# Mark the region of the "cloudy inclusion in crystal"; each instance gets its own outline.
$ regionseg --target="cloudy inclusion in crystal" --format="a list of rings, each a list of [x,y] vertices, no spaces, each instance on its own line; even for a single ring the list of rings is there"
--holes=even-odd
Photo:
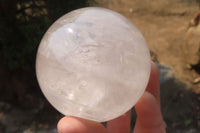
[[[140,31],[127,19],[121,15],[113,11],[107,9],[91,7],[75,10],[65,15],[59,19],[48,29],[41,42],[38,50],[36,64],[36,70],[38,81],[43,93],[51,104],[59,111],[65,115],[75,116],[100,122],[111,120],[121,115],[131,109],[139,99],[143,93],[149,80],[150,68],[150,60],[149,51],[146,45],[146,43]]]

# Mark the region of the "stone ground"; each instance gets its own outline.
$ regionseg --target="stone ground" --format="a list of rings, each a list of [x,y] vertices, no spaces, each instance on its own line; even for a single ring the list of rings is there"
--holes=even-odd
[[[186,31],[187,33],[189,23],[194,16],[196,12],[200,11],[199,4],[195,0],[191,1],[192,0],[175,0],[171,1],[155,0],[148,1],[150,0],[97,0],[101,6],[111,9],[118,12],[122,14],[131,20],[140,30],[144,36],[150,49],[154,54],[159,62],[159,63],[167,65],[175,71],[175,76],[179,79],[187,84],[190,89],[196,93],[200,93],[200,84],[191,84],[194,80],[200,77],[200,73],[192,69],[188,69],[188,64],[186,64],[183,49],[186,42]]]
[[[146,39],[147,43],[152,54],[152,59],[160,63],[159,67],[160,71],[161,91],[161,100],[163,116],[166,123],[167,128],[168,132],[179,133],[185,132],[194,133],[200,131],[200,82],[198,82],[200,75],[200,65],[195,66],[195,70],[188,66],[187,61],[186,62],[184,51],[190,49],[184,49],[186,44],[187,32],[189,28],[189,24],[196,14],[200,9],[198,1],[182,0],[165,1],[161,0],[97,0],[101,6],[114,10],[122,14],[131,20],[140,30]],[[199,40],[199,31],[196,39]],[[193,58],[193,55],[187,55],[191,58]],[[196,40],[190,40],[194,42]],[[195,80],[196,84],[193,84]],[[168,73],[170,69],[170,74]],[[171,74],[173,72],[173,77]]]
[[[160,74],[161,90],[161,97],[162,111],[167,130],[169,133],[200,133],[200,83],[193,84],[194,79],[200,77],[199,73],[193,69],[189,69],[184,59],[182,46],[185,42],[185,36],[188,26],[188,24],[198,10],[198,4],[193,0],[193,3],[189,0],[173,0],[169,1],[159,0],[100,0],[100,6],[112,9],[126,16],[139,28],[145,37],[152,54],[155,61],[159,62],[158,66]],[[54,109],[44,100],[44,96],[41,101],[38,98],[30,97],[34,100],[38,101],[40,107],[25,108],[19,105],[14,104],[14,105],[4,101],[0,101],[0,133],[57,133],[56,127],[57,121],[63,116]],[[133,110],[132,126],[134,125],[135,119],[135,114]],[[31,103],[29,103],[31,107]]]
[[[174,77],[174,73],[169,67],[165,65],[157,64],[159,69],[161,88],[161,100],[162,112],[168,133],[199,133],[200,129],[200,121],[199,106],[200,100],[197,94],[187,89],[185,84]],[[58,112],[45,101],[44,102],[48,105],[44,105],[40,108],[30,109],[25,109],[19,106],[11,105],[5,102],[0,102],[0,133],[57,133],[56,127],[58,120],[63,116]],[[132,128],[134,127],[135,121],[136,116],[133,108],[132,123]]]

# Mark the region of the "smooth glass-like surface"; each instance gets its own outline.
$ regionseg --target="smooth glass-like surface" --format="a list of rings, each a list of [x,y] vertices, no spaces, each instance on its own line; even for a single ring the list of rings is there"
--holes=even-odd
[[[149,80],[150,68],[150,60],[149,51],[142,35],[136,27],[127,19],[121,15],[113,11],[102,8],[91,7],[73,11],[63,16],[54,23],[48,30],[44,36],[40,44],[37,55],[36,66],[37,77],[42,91],[50,103],[59,111],[65,115],[70,115],[79,117],[100,122],[110,120],[119,116],[131,109],[139,99],[143,93]]]

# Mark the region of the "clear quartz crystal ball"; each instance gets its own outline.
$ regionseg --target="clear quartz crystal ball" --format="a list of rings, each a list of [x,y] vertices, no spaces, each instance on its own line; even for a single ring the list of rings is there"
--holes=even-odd
[[[138,29],[125,17],[113,11],[107,9],[94,7],[90,7],[73,11],[59,18],[48,30],[44,36],[40,44],[37,55],[36,66],[37,77],[41,88],[48,101],[59,111],[65,115],[69,115],[100,122],[111,120],[125,113],[133,107],[142,95],[148,83],[150,72],[150,57],[148,48],[142,35]]]

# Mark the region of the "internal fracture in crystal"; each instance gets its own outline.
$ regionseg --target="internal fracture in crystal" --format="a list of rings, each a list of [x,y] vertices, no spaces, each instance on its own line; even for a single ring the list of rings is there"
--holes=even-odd
[[[37,55],[36,66],[37,77],[42,91],[50,103],[59,111],[65,115],[69,115],[100,122],[111,120],[123,114],[133,107],[142,95],[148,82],[150,73],[150,60],[149,51],[142,35],[138,29],[127,19],[118,13],[107,9],[91,7],[75,10],[63,16],[54,23],[48,30],[44,36],[40,44]]]

